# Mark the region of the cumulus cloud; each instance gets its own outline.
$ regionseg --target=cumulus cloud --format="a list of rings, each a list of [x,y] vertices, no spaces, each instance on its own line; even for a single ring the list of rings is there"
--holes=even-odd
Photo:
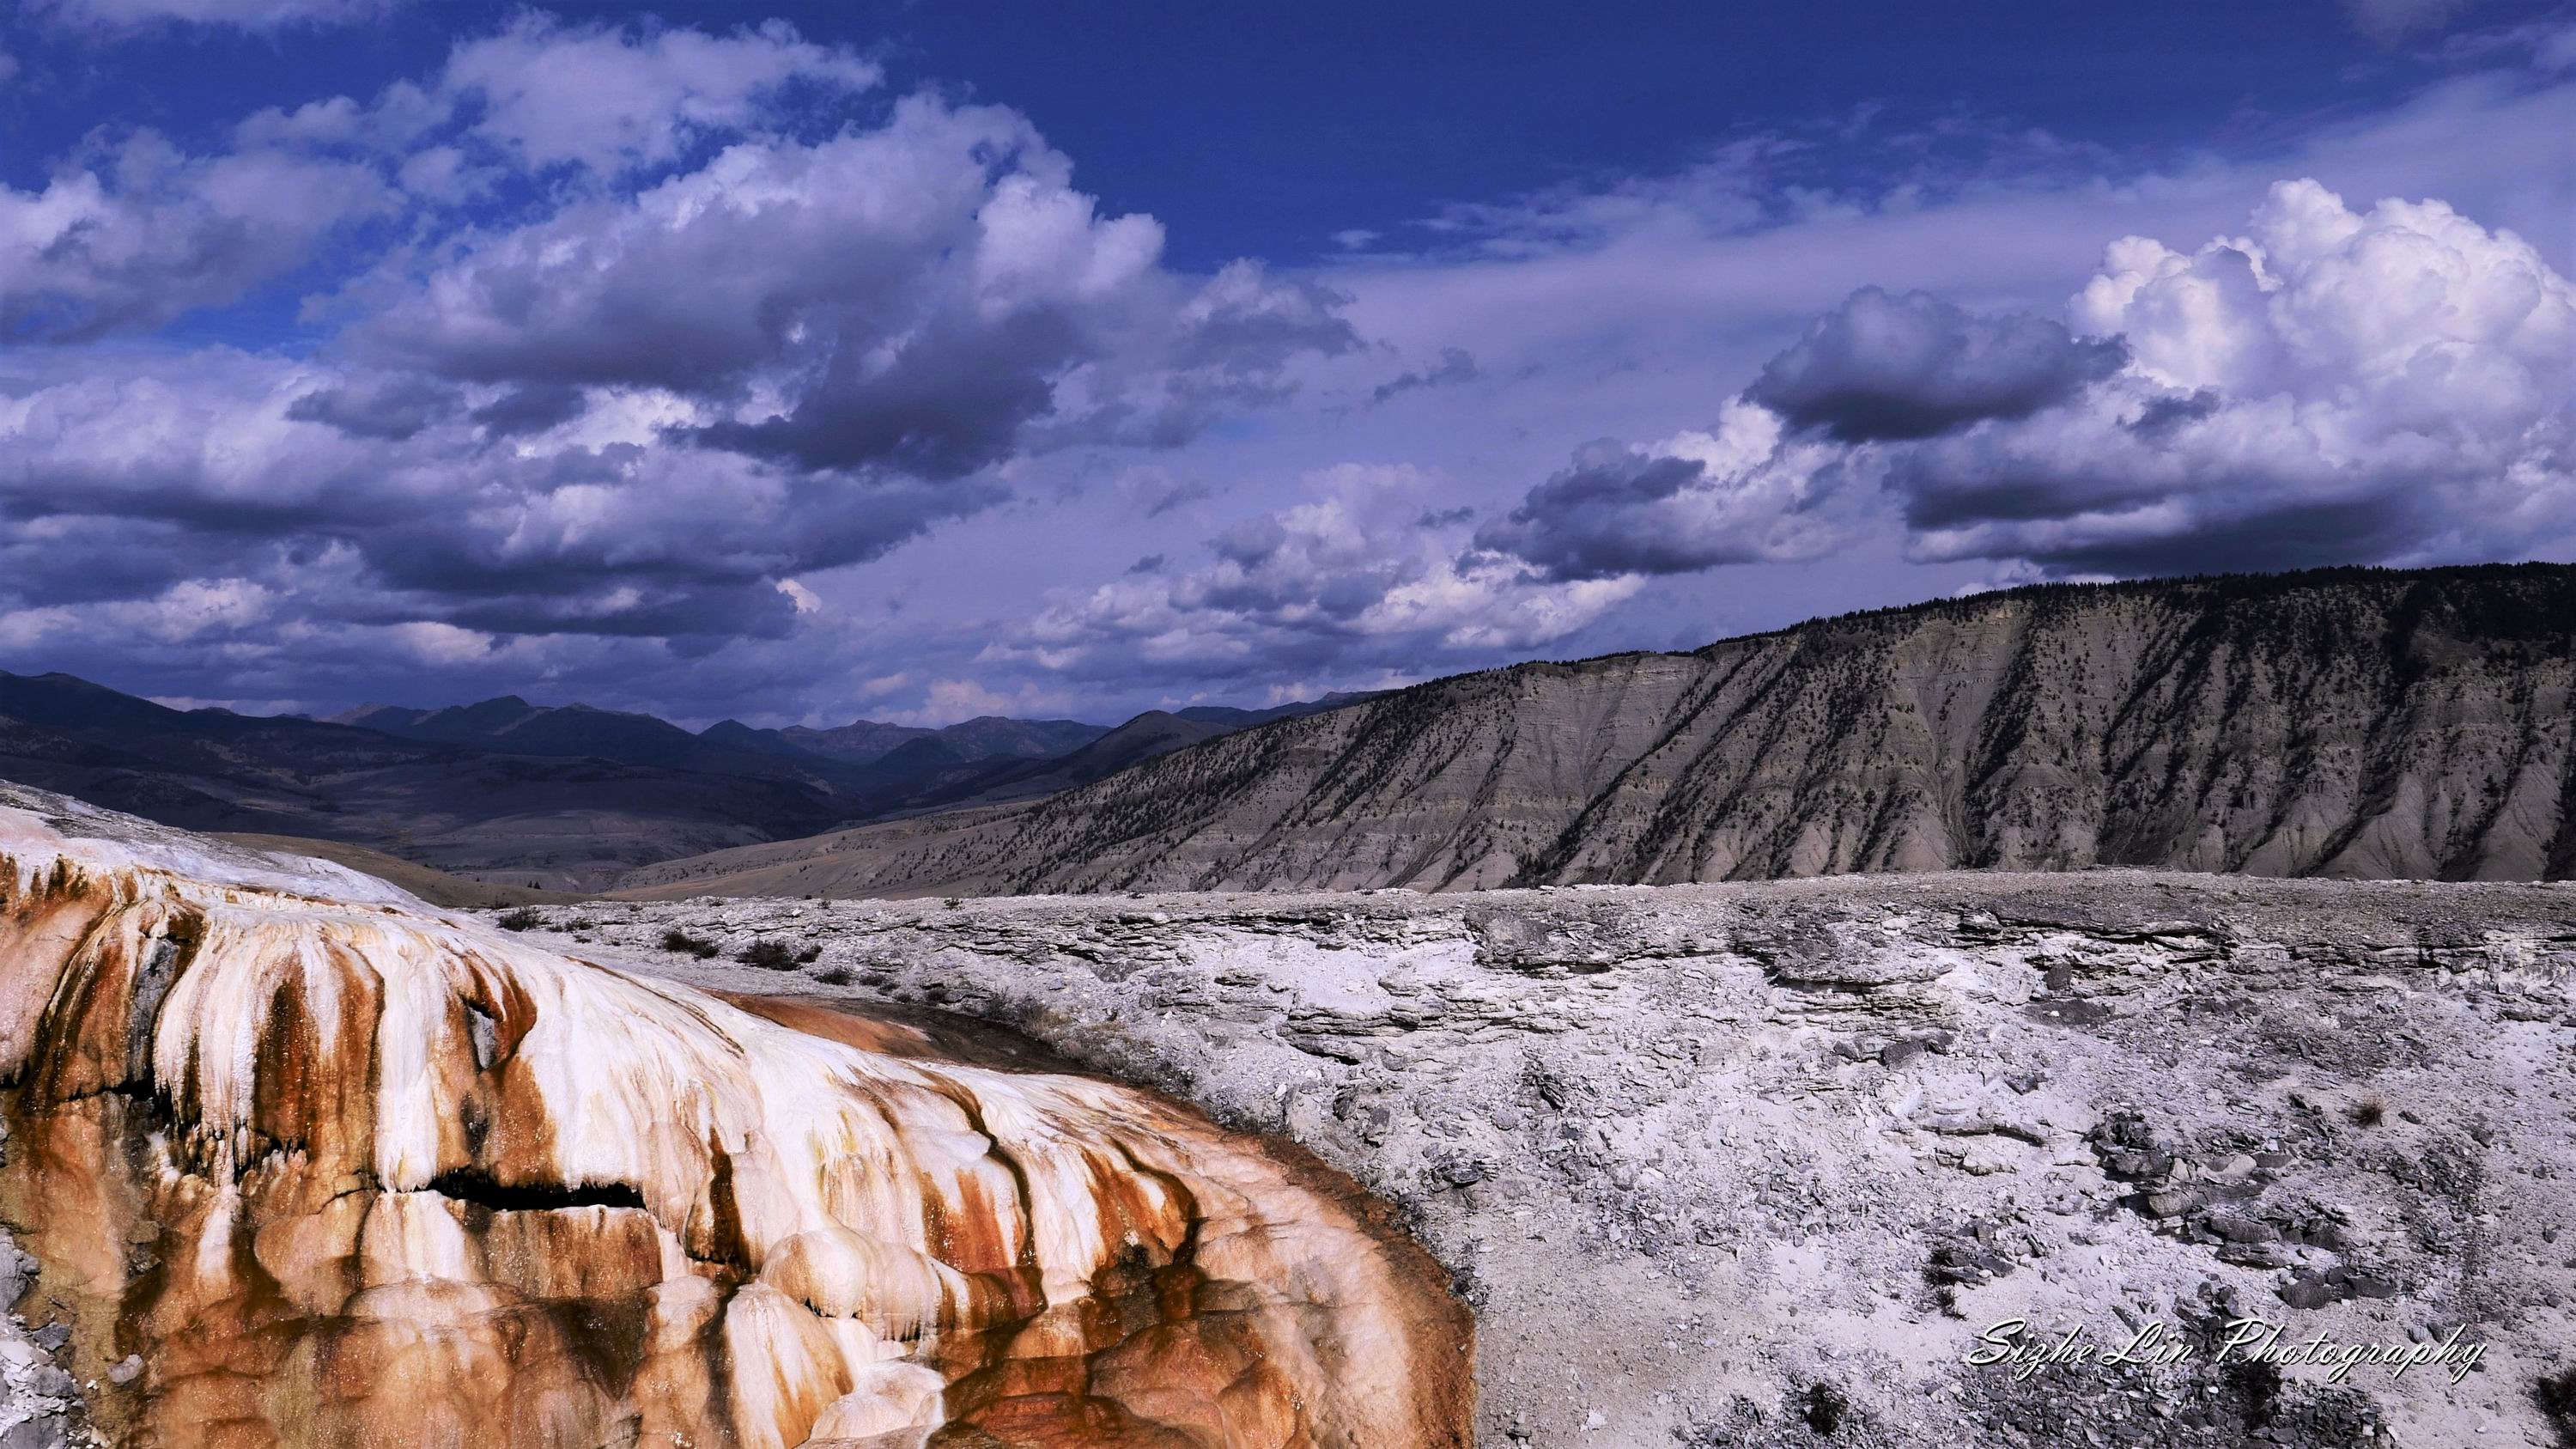
[[[869,483],[626,439],[534,449],[495,442],[475,416],[443,410],[438,398],[308,365],[219,351],[166,359],[154,368],[98,364],[0,401],[0,449],[14,465],[0,476],[0,515],[11,519],[7,593],[27,602],[150,595],[211,568],[266,585],[314,614],[383,621],[427,620],[498,633],[574,632],[708,640],[783,632],[799,610],[777,580],[873,558],[940,521],[993,505],[1004,493],[991,481],[943,485],[895,477]]]
[[[2187,254],[2136,236],[2119,241],[2068,312],[2078,331],[2124,338],[2130,364],[2061,404],[2013,421],[1968,429],[1890,454],[1886,471],[1927,558],[2027,558],[2061,570],[2124,570],[2513,556],[2576,527],[2576,466],[2569,410],[2576,385],[2576,292],[2519,236],[2489,231],[2437,201],[2386,201],[2360,212],[2312,181],[2276,185],[2242,236],[2214,240]]]
[[[411,216],[430,238],[473,235],[446,209],[505,189],[543,206],[545,182],[569,165],[607,176],[674,163],[694,145],[765,131],[789,94],[840,100],[875,86],[879,70],[845,51],[810,44],[781,22],[720,36],[689,30],[572,26],[530,13],[494,35],[462,42],[428,83],[398,81],[369,103],[343,96],[253,114],[234,127],[230,149],[188,155],[151,130],[88,146],[36,191],[0,186],[0,337],[71,342],[164,323],[186,312],[232,303],[258,284],[304,267],[326,241],[357,220]],[[194,0],[207,20],[286,14],[293,5],[226,6]],[[595,187],[583,195],[604,208],[608,197]]]
[[[1731,147],[1673,177],[1569,186],[1383,237],[1348,236],[1320,277],[1174,266],[1155,222],[1096,203],[1024,118],[996,108],[890,97],[866,60],[776,27],[715,31],[503,20],[404,82],[187,133],[186,148],[111,130],[0,196],[0,329],[0,379],[0,639],[2,668],[111,656],[167,694],[342,701],[416,678],[437,697],[526,688],[640,707],[815,710],[902,709],[933,679],[1141,704],[1099,682],[1338,684],[1706,634],[1958,584],[2171,567],[2563,550],[2564,411],[2515,400],[2565,380],[2485,334],[2356,353],[2321,319],[2353,311],[2244,216],[2270,177],[2315,172],[2360,197],[2434,190],[2489,226],[2448,251],[2488,258],[2508,221],[2559,259],[2570,169],[2529,161],[2565,152],[2564,46],[2445,50],[2453,70],[2404,104],[2278,134],[2279,149],[2173,169],[2045,137],[1868,119],[1868,157],[1819,131]],[[119,337],[252,297],[266,329],[298,289],[310,356],[260,356]],[[2195,250],[2113,257],[2107,301],[2054,309],[2123,231],[2261,252],[2258,266]],[[1442,465],[1432,482],[1294,482],[1298,468],[1360,452]],[[1826,555],[1858,535],[1869,559],[1970,560],[1923,573],[1763,566]],[[215,187],[222,168],[272,167],[298,185]],[[1295,386],[1365,407],[1274,410]],[[1429,406],[1471,376],[1484,408]],[[1636,446],[1566,447],[1607,431]]]
[[[1851,523],[1840,451],[1826,442],[1795,436],[1779,415],[1753,402],[1738,398],[1726,404],[1712,430],[1687,432],[1643,450],[1604,440],[1578,450],[1570,466],[1529,490],[1520,506],[1476,534],[1477,547],[1521,560],[1552,580],[1586,580],[1693,572],[1721,565],[1815,557],[1846,540]]]
[[[363,101],[340,97],[245,119],[219,154],[185,155],[149,132],[91,146],[39,191],[0,190],[0,336],[59,344],[11,353],[0,397],[0,646],[60,651],[125,637],[238,661],[302,654],[318,675],[398,656],[461,678],[532,666],[634,677],[638,648],[678,656],[825,634],[851,657],[865,651],[816,580],[1011,498],[1009,468],[1035,449],[1161,447],[1284,392],[1295,359],[1357,345],[1333,292],[1244,262],[1196,274],[1167,266],[1153,217],[1104,213],[1024,116],[925,95],[850,109],[879,80],[874,66],[776,25],[731,33],[576,25],[531,15],[459,45],[441,70]],[[381,218],[400,239],[305,310],[328,337],[309,357],[91,340],[229,302],[310,262],[333,231]],[[1144,501],[1154,512],[1182,506],[1194,485],[1174,484]]]
[[[2240,234],[2182,253],[2140,236],[2119,240],[2060,321],[2031,315],[1979,317],[1931,297],[1862,290],[1772,361],[1711,430],[1643,449],[1594,444],[1476,539],[1557,579],[1659,574],[1811,556],[1845,542],[1875,496],[1893,499],[1918,560],[1988,559],[2057,576],[2508,557],[2575,538],[2576,291],[2520,236],[2486,229],[2439,202],[2386,201],[2360,212],[2312,180],[2276,184]]]
[[[845,50],[808,43],[782,20],[722,37],[688,29],[635,32],[601,25],[567,26],[549,15],[523,14],[498,34],[457,46],[444,71],[445,93],[480,105],[479,134],[510,149],[522,163],[539,168],[573,162],[600,171],[673,160],[693,137],[748,128],[761,121],[783,89],[797,82],[838,94],[868,90],[883,78],[879,67]]]
[[[1018,113],[915,96],[899,102],[885,125],[812,143],[746,141],[633,196],[582,200],[525,227],[478,238],[359,328],[356,346],[381,363],[468,381],[548,388],[611,386],[664,390],[699,404],[699,416],[673,431],[703,443],[810,469],[878,467],[936,479],[962,476],[1006,457],[1042,424],[1056,441],[1178,442],[1204,423],[1217,401],[1261,395],[1290,356],[1352,345],[1350,330],[1311,287],[1275,282],[1242,265],[1195,283],[1161,266],[1162,227],[1146,215],[1106,216],[1070,183],[1070,167]]]
[[[126,327],[155,325],[196,308],[232,301],[256,284],[305,262],[322,239],[346,223],[390,209],[392,195],[371,169],[344,161],[259,147],[217,156],[187,156],[155,132],[139,132],[85,162],[59,169],[40,191],[0,186],[0,336],[13,341],[80,341]]]

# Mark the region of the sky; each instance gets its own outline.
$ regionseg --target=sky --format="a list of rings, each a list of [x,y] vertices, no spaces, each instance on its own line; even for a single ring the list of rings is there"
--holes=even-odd
[[[2497,0],[2326,0],[2135,7],[1827,2],[1801,6],[1063,3],[508,6],[445,0],[0,0],[0,670],[64,670],[168,702],[266,712],[523,697],[763,724],[1124,716],[1193,702],[1259,705],[1539,658],[1683,648],[1824,614],[2028,582],[2318,565],[2576,558],[2576,6]]]

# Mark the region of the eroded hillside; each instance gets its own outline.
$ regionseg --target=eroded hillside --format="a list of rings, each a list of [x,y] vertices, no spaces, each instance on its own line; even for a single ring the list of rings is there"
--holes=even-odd
[[[1550,883],[1663,883],[1955,868],[2060,870],[2111,864],[2280,876],[2542,879],[2576,872],[2576,567],[2530,565],[2407,572],[2340,570],[2267,577],[2039,587],[1813,623],[1681,655],[1631,655],[1462,676],[1209,742],[1039,802],[725,851],[636,870],[623,884],[641,894],[930,895],[1174,889],[1455,889]]]

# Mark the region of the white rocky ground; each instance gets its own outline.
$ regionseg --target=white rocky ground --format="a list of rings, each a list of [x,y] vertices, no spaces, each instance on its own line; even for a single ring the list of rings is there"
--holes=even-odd
[[[23,1314],[0,1314],[0,1449],[59,1449],[96,1442],[87,1429],[81,1392],[74,1376],[56,1361],[70,1339],[70,1329],[39,1310],[49,1321],[31,1329]],[[0,1233],[0,1303],[16,1302],[35,1272],[35,1265],[6,1233]],[[116,1371],[131,1374],[140,1360],[119,1363]]]
[[[1485,1445],[2321,1444],[2536,1445],[2575,1443],[2576,1187],[2576,887],[2260,881],[2106,871],[2057,876],[1929,875],[1750,885],[1486,893],[1046,898],[902,903],[713,900],[544,907],[539,931],[570,952],[723,989],[938,1008],[1010,1026],[1085,1064],[1172,1090],[1230,1122],[1288,1134],[1398,1203],[1477,1308]],[[2213,1361],[2222,1323],[2250,1316],[2343,1345],[2485,1346],[2472,1372],[2362,1365],[2335,1387],[2324,1368]],[[2051,1340],[2079,1327],[2103,1348],[2159,1324],[2203,1352],[2161,1368],[2062,1362],[2030,1374],[1964,1364],[1986,1326],[2017,1317]],[[713,960],[662,948],[673,928],[713,943]],[[764,940],[786,948],[776,970],[733,959]]]

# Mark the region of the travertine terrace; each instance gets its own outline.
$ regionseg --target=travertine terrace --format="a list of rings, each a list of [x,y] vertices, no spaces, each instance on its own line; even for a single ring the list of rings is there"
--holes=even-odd
[[[1436,1271],[1343,1180],[1145,1093],[1090,1078],[958,1061],[922,1029],[638,979],[428,907],[338,867],[258,856],[14,789],[0,801],[0,1059],[10,1135],[0,1210],[34,1263],[24,1301],[87,1390],[83,1422],[30,1421],[122,1445],[692,1446],[897,1445],[1456,1446],[1468,1443],[1470,1325]]]

